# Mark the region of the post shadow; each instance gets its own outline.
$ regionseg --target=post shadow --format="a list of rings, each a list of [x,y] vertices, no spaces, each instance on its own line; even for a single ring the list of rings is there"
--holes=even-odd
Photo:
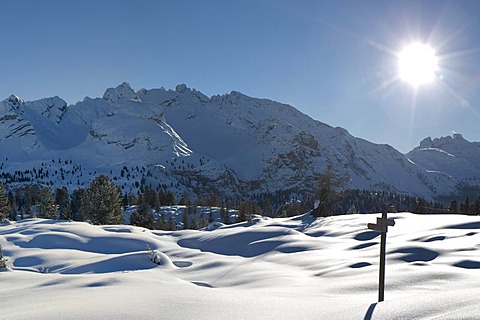
[[[377,304],[378,303],[372,303],[369,307],[365,315],[364,320],[371,320],[373,315],[374,310]]]

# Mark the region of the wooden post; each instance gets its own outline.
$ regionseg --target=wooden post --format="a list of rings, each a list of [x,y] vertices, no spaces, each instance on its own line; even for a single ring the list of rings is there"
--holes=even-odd
[[[388,226],[394,226],[396,222],[392,219],[387,219],[387,210],[383,210],[381,218],[377,218],[377,224],[368,223],[367,227],[372,230],[377,231],[381,233],[380,248],[380,254],[379,277],[378,300],[378,302],[384,301],[385,274],[386,249],[386,234],[388,230]]]
[[[378,296],[378,300],[379,302],[384,301],[385,276],[386,254],[386,230],[385,232],[381,232],[380,251],[379,273],[379,283]],[[382,213],[382,217],[383,219],[383,215]]]

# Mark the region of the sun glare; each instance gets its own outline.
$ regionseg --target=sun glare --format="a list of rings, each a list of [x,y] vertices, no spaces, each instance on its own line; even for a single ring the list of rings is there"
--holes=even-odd
[[[433,48],[425,44],[417,42],[409,45],[402,50],[399,54],[399,75],[400,79],[411,84],[415,87],[432,82],[435,78],[438,67],[438,59]]]

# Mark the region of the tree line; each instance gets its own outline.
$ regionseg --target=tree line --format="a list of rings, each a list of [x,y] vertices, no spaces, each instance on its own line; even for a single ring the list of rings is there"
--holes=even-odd
[[[358,190],[343,190],[345,179],[329,168],[319,176],[317,189],[314,195],[292,197],[290,192],[281,192],[254,194],[248,199],[223,199],[217,193],[202,197],[185,192],[179,197],[162,189],[158,191],[145,184],[137,195],[130,193],[121,194],[121,190],[108,175],[101,175],[94,178],[88,187],[75,189],[70,195],[66,187],[57,188],[52,192],[51,187],[34,184],[25,184],[7,192],[4,184],[0,183],[0,218],[14,220],[34,217],[83,221],[88,221],[94,224],[117,224],[128,223],[153,229],[174,230],[179,226],[186,229],[197,229],[202,228],[212,221],[212,211],[196,210],[200,207],[218,208],[221,222],[225,224],[251,220],[253,216],[258,215],[273,217],[287,217],[305,213],[311,210],[313,215],[318,217],[338,214],[379,212],[386,206],[395,210],[422,213],[438,213],[443,212],[473,214],[480,214],[480,196],[471,204],[467,196],[465,201],[459,204],[454,199],[448,208],[437,202],[427,201],[421,198],[384,191]],[[167,219],[159,213],[162,206],[171,206],[176,204],[183,205],[185,209],[179,223],[171,217]],[[130,221],[124,221],[123,211],[130,206],[136,206],[130,217]],[[236,212],[233,219],[229,213],[234,208]]]
[[[76,189],[70,196],[66,187],[56,188],[54,193],[49,186],[43,186],[36,184],[28,184],[19,186],[14,190],[7,192],[4,184],[0,183],[0,218],[13,220],[37,217],[49,219],[81,220],[88,220],[95,224],[110,224],[123,223],[123,214],[121,206],[122,197],[119,189],[110,178],[105,175],[100,175],[94,179],[86,189]]]

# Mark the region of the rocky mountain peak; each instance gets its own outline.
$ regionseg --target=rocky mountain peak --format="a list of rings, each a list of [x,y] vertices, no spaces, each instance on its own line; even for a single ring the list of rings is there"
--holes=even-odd
[[[23,103],[24,103],[24,100],[17,96],[13,94],[8,97],[8,98],[4,100],[4,104],[8,105],[8,106],[13,108],[16,109]]]
[[[175,91],[177,94],[181,95],[185,98],[190,99],[188,98],[193,98],[193,100],[199,100],[199,101],[204,103],[209,101],[210,99],[202,93],[201,92],[194,89],[189,88],[186,84],[180,84],[176,86]]]
[[[433,141],[431,137],[424,138],[420,143],[419,147],[418,147],[411,151],[412,152],[416,150],[427,149],[433,148],[438,149],[452,153],[456,150],[461,149],[468,148],[473,144],[463,138],[462,134],[458,133],[453,133],[452,136],[447,136],[433,139]]]
[[[139,100],[139,97],[131,87],[129,83],[125,82],[124,82],[115,88],[108,88],[105,92],[103,96],[103,99],[113,102],[120,100]]]
[[[187,91],[187,90],[191,90],[185,85],[187,84],[180,84],[176,86],[175,91],[178,93],[183,93]]]
[[[420,148],[424,149],[427,148],[432,148],[433,146],[433,142],[431,137],[428,137],[424,139],[420,142]]]

